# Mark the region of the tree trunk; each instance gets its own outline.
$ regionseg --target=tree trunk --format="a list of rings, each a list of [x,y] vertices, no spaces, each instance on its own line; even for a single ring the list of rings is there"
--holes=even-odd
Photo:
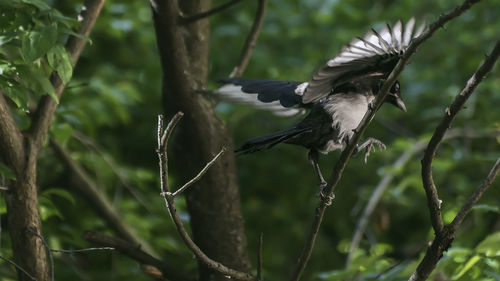
[[[24,167],[16,167],[16,181],[12,181],[6,196],[8,227],[12,243],[12,247],[15,259],[17,264],[31,275],[37,280],[42,281],[50,280],[45,247],[41,239],[41,222],[38,204],[36,180],[36,154],[32,152],[31,145],[26,152],[28,158]],[[18,269],[18,279],[22,281],[33,279]]]
[[[178,160],[171,164],[180,166],[181,177],[184,182],[190,179],[225,146],[228,152],[219,159],[202,179],[187,192],[187,200],[194,240],[209,257],[235,269],[249,272],[251,267],[248,256],[236,176],[236,170],[232,139],[228,131],[217,117],[212,104],[194,91],[203,88],[206,83],[209,53],[209,19],[204,19],[186,26],[179,26],[178,21],[178,8],[174,1],[160,2],[153,1],[157,6],[153,5],[154,17],[164,76],[163,90],[162,94],[164,109],[168,117],[179,111],[186,113],[177,130],[178,134],[174,145],[174,158]],[[210,1],[183,0],[180,8],[183,14],[190,15],[209,9]],[[223,276],[217,275],[200,264],[200,280],[228,280]]]

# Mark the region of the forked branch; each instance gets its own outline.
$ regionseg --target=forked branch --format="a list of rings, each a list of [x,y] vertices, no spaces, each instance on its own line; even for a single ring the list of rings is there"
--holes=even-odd
[[[168,168],[167,145],[169,137],[171,134],[177,123],[183,115],[183,112],[178,112],[170,121],[165,130],[163,128],[163,115],[158,115],[158,131],[157,138],[158,144],[157,151],[159,159],[161,183],[161,194],[165,201],[166,206],[170,214],[178,232],[186,245],[196,257],[208,267],[224,275],[240,280],[257,280],[253,275],[230,268],[208,257],[193,241],[188,234],[182,222],[176,209],[174,200],[176,195],[185,190],[201,177],[206,170],[210,167],[225,150],[224,148],[216,155],[194,179],[189,182],[176,192],[171,192],[168,182]]]
[[[214,14],[222,11],[243,0],[232,0],[220,5],[209,10],[195,15],[184,17],[181,16],[180,21],[180,23],[185,24],[189,24],[207,17],[209,17]]]
[[[450,247],[455,237],[458,228],[469,211],[478,201],[486,190],[491,184],[499,172],[500,166],[500,157],[491,170],[486,179],[476,190],[463,206],[451,224],[444,226],[440,210],[440,202],[432,176],[432,161],[436,154],[437,149],[445,133],[451,125],[452,121],[472,94],[474,90],[483,79],[488,72],[492,69],[500,54],[500,41],[497,41],[492,53],[486,57],[483,63],[467,82],[466,85],[456,97],[452,104],[447,109],[444,115],[432,136],[422,161],[422,172],[423,186],[426,192],[432,222],[435,232],[435,237],[422,260],[415,271],[410,277],[409,281],[421,281],[426,280],[435,267],[445,251]]]

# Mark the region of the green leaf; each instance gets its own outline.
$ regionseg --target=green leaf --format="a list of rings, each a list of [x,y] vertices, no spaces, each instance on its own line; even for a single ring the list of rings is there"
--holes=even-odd
[[[73,67],[71,63],[71,58],[66,49],[62,45],[58,44],[53,47],[47,54],[47,58],[48,62],[52,69],[56,71],[64,84],[67,84],[70,80],[72,76]]]
[[[14,173],[9,167],[4,164],[0,162],[0,177],[5,178],[3,179],[8,179],[15,180],[16,178]]]
[[[474,256],[467,261],[467,262],[461,269],[458,273],[454,274],[451,278],[451,280],[456,280],[463,276],[466,272],[472,268],[480,259],[480,256],[478,255],[474,255]]]
[[[58,99],[54,89],[49,79],[43,74],[37,71],[32,69],[25,65],[17,65],[16,68],[23,83],[30,89],[34,91],[39,95],[48,94],[58,103]]]
[[[47,197],[48,199],[50,195],[56,195],[63,198],[68,200],[69,201],[74,205],[76,204],[76,202],[72,194],[67,191],[67,190],[59,188],[51,188],[42,192],[42,195]]]
[[[59,126],[54,126],[51,128],[51,132],[54,138],[63,146],[65,146],[65,145],[69,139],[73,136],[73,129],[68,123],[65,123],[61,124],[57,125]]]
[[[22,38],[22,44],[21,48],[24,59],[28,62],[31,62],[43,56],[53,47],[57,40],[57,28],[56,24],[45,26],[38,26],[28,34]]]
[[[476,247],[476,251],[479,253],[483,254],[488,257],[495,257],[500,256],[500,231],[495,233],[488,236]]]
[[[16,105],[19,108],[27,109],[28,107],[28,94],[26,89],[20,85],[15,81],[10,81],[2,79],[0,79],[0,87],[6,94]]]
[[[42,220],[44,221],[54,215],[62,219],[64,219],[63,215],[53,203],[50,199],[44,196],[40,196],[39,199],[40,212]]]
[[[37,0],[22,0],[23,4],[24,3],[30,4],[36,7],[40,10],[42,11],[47,10],[51,10],[51,7],[44,2],[45,1]]]

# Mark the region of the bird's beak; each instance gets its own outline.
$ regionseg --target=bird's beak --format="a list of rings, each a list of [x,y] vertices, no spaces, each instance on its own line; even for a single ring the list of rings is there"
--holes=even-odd
[[[400,97],[397,97],[396,100],[396,106],[400,109],[405,112],[407,112],[406,106],[405,105],[403,101]]]

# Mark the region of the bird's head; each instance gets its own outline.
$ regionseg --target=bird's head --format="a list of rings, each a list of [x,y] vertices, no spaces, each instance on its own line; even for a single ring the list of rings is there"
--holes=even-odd
[[[400,89],[400,85],[398,81],[396,81],[391,88],[388,95],[386,97],[384,101],[392,104],[400,109],[405,112],[407,111],[406,107],[401,97]]]

